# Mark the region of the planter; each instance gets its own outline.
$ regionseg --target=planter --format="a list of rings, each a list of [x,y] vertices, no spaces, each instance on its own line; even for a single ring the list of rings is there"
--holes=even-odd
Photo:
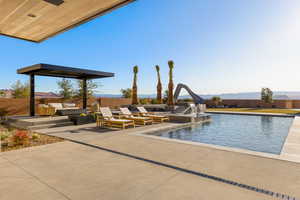
[[[1,141],[1,147],[8,147],[8,141]]]
[[[97,122],[96,121],[94,117],[95,116],[90,115],[84,116],[75,115],[77,116],[69,116],[69,118],[74,124],[75,125],[81,125],[85,124]]]

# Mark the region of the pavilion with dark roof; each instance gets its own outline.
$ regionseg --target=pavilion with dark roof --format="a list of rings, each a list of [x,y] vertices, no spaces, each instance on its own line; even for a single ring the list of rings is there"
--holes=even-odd
[[[31,76],[30,77],[30,116],[35,116],[35,76],[47,76],[54,77],[69,78],[78,79],[83,81],[83,109],[87,109],[87,80],[94,79],[113,77],[114,77],[114,73],[99,71],[83,69],[63,66],[54,65],[46,64],[37,64],[31,66],[25,67],[17,70],[18,75],[19,74],[23,74]]]

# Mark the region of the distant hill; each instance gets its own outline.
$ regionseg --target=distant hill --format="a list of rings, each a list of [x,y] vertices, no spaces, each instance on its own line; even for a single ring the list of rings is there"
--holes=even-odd
[[[214,96],[218,96],[222,98],[223,99],[260,99],[261,97],[261,93],[259,92],[247,92],[243,93],[230,93],[218,94],[202,95],[198,95],[205,99],[210,99]],[[273,98],[276,99],[300,99],[300,92],[289,92],[281,91],[277,91],[273,93]],[[188,94],[183,96],[180,97],[182,98],[189,98]]]
[[[95,94],[96,97],[103,97],[114,98],[118,98],[122,97],[121,93],[120,95],[116,94]],[[138,98],[156,98],[156,94],[150,94],[148,95],[142,94],[138,96],[140,97]]]
[[[61,98],[61,96],[55,93],[51,92],[36,92],[35,94],[35,98]]]
[[[233,93],[213,94],[199,94],[199,96],[205,99],[210,99],[214,96],[218,96],[222,98],[223,99],[260,99],[261,95],[260,92],[244,92],[240,93]],[[273,97],[275,99],[286,100],[288,99],[293,100],[300,100],[300,91],[294,91],[290,92],[284,91],[275,91]],[[36,98],[59,98],[61,97],[57,94],[52,92],[36,92]],[[96,97],[119,98],[123,96],[120,94],[95,94]],[[11,90],[6,89],[0,89],[0,91],[4,92],[4,93],[3,97],[7,98],[11,98],[12,92]],[[140,93],[139,98],[156,98],[156,94],[141,94]],[[183,95],[179,97],[180,99],[187,98],[192,98],[188,95]]]
[[[223,99],[260,99],[261,97],[261,93],[259,92],[246,92],[242,93],[233,93],[213,94],[200,94],[199,96],[205,99],[210,99],[214,96],[219,96]],[[291,92],[281,91],[278,91],[274,92],[274,99],[300,99],[300,92],[295,91]],[[121,95],[111,94],[96,94],[97,97],[107,97],[116,98],[121,97]],[[155,98],[156,96],[156,94],[143,94],[139,95],[139,98]],[[182,98],[190,98],[190,96],[188,95],[183,95],[179,97]]]

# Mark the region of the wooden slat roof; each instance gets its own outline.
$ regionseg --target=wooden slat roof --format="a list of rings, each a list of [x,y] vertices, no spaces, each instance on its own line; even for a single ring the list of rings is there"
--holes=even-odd
[[[3,35],[26,40],[36,42],[40,42],[59,33],[63,32],[88,21],[127,4],[136,0],[0,0],[0,34]]]
[[[105,72],[101,71],[90,70],[77,68],[61,66],[56,65],[44,64],[37,64],[31,66],[25,67],[17,70],[18,75],[19,74],[27,74],[27,75],[31,74],[43,76],[47,76],[58,77],[66,78],[85,79],[93,79],[102,78],[113,77],[114,73]]]

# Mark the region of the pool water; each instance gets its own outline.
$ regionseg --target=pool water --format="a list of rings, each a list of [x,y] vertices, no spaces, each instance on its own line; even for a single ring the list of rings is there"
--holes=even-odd
[[[199,124],[186,128],[159,133],[156,135],[163,137],[197,142],[224,146],[238,148],[267,153],[280,154],[282,148],[289,131],[289,129],[292,123],[293,119],[292,117],[284,117],[262,116],[243,115],[221,114],[211,114],[212,121],[207,123]]]

